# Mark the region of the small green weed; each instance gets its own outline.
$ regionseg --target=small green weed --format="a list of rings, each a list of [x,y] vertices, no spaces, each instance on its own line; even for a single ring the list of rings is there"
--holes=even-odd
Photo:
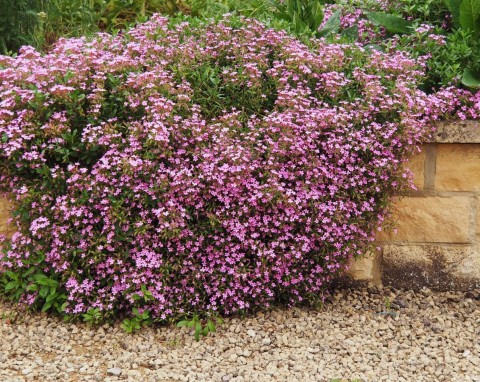
[[[377,315],[383,315],[387,316],[396,317],[397,315],[397,314],[393,308],[390,300],[388,297],[385,297],[384,303],[385,307],[385,309],[379,312],[374,313]]]
[[[150,317],[150,313],[148,310],[144,310],[141,314],[137,308],[133,308],[132,313],[133,311],[134,317],[130,319],[126,319],[122,322],[121,326],[124,331],[128,333],[132,333],[139,330],[144,326],[150,325],[152,323],[152,319]]]
[[[98,325],[102,320],[102,315],[101,311],[97,308],[90,308],[86,313],[82,315],[83,318],[86,323],[92,326]]]
[[[199,341],[200,335],[205,336],[212,332],[216,332],[216,326],[223,323],[222,319],[218,317],[212,318],[214,319],[201,320],[197,314],[194,314],[191,320],[183,320],[177,323],[177,327],[185,327],[194,329],[194,337],[196,341]]]
[[[1,315],[1,321],[5,321],[5,323],[10,324],[12,324],[16,322],[18,316],[19,315],[14,312],[3,312]]]

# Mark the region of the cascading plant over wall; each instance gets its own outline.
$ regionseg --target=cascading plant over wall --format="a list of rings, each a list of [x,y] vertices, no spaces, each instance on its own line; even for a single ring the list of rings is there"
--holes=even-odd
[[[13,220],[17,233],[3,240],[0,267],[2,294],[29,306],[93,320],[109,320],[122,312],[127,317],[153,321],[177,320],[194,314],[228,314],[281,303],[289,305],[319,301],[332,279],[345,268],[349,259],[365,252],[386,214],[389,196],[410,184],[401,164],[428,131],[429,122],[443,112],[453,113],[461,103],[477,102],[469,92],[450,90],[430,97],[415,88],[423,73],[423,63],[401,52],[386,54],[351,45],[329,44],[323,40],[312,40],[308,47],[283,32],[267,29],[257,21],[231,17],[217,23],[175,22],[156,15],[148,22],[117,36],[101,34],[92,39],[61,39],[47,55],[25,46],[16,58],[0,56],[0,185],[14,203]]]

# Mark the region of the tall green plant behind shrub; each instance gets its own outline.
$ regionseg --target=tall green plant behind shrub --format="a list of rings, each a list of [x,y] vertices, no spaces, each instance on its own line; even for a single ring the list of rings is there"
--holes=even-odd
[[[37,15],[41,10],[41,0],[0,0],[0,53],[16,52],[21,45],[32,45],[36,46],[41,45],[43,37],[41,28],[42,18]]]

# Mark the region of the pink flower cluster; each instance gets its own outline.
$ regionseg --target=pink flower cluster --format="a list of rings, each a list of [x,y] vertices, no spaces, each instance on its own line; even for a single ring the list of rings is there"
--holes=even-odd
[[[405,54],[370,53],[357,45],[338,45],[316,40],[310,48],[282,32],[271,30],[250,19],[234,27],[229,20],[193,27],[185,23],[171,26],[159,15],[120,36],[101,34],[92,39],[63,39],[45,56],[26,46],[16,58],[0,57],[0,183],[14,197],[17,232],[4,246],[0,269],[16,272],[33,268],[57,280],[67,297],[66,313],[77,314],[97,307],[107,315],[137,307],[150,310],[152,317],[163,320],[197,311],[217,311],[227,314],[280,302],[290,304],[318,299],[337,273],[344,270],[349,259],[364,252],[385,217],[389,196],[409,184],[401,165],[428,132],[430,122],[445,113],[455,113],[463,104],[465,115],[479,109],[478,97],[455,106],[451,101],[455,91],[430,97],[415,88],[423,66]],[[38,295],[26,291],[23,300],[34,304]]]

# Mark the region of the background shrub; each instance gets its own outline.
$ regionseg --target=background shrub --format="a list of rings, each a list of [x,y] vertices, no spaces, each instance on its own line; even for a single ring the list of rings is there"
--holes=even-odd
[[[233,17],[219,23],[185,22],[170,23],[156,15],[149,21],[119,36],[100,34],[91,39],[62,39],[45,55],[29,47],[22,48],[18,57],[0,57],[0,183],[12,197],[15,205],[13,216],[18,232],[4,242],[0,264],[1,282],[7,295],[28,305],[96,320],[114,318],[121,311],[133,318],[158,321],[207,312],[233,313],[277,303],[317,302],[333,277],[344,269],[349,258],[364,253],[385,216],[389,195],[407,186],[407,177],[400,168],[405,157],[414,151],[432,119],[478,101],[468,92],[449,90],[432,97],[416,89],[422,74],[422,64],[402,52],[382,53],[347,44],[334,44],[312,39],[308,45],[254,21]]]
[[[135,1],[131,0],[26,0],[19,1],[0,0],[5,3],[0,9],[5,9],[4,20],[0,25],[0,52],[16,53],[21,45],[29,44],[39,49],[48,49],[59,37],[89,36],[99,31],[115,33],[136,23],[146,21],[154,12],[175,17],[182,14],[205,19],[220,19],[226,12],[256,19],[277,30],[285,30],[304,41],[313,36],[351,43],[356,42],[371,48],[383,50],[393,49],[406,51],[413,57],[426,57],[426,78],[417,85],[425,91],[434,92],[443,87],[453,86],[474,89],[480,88],[480,13],[474,10],[480,8],[480,0],[418,0],[383,1],[375,0],[337,0],[333,1],[315,0],[150,0]]]
[[[381,50],[404,50],[414,57],[426,57],[426,78],[418,84],[426,91],[433,92],[447,86],[465,87],[471,89],[479,89],[480,82],[480,12],[460,16],[460,8],[467,3],[469,9],[480,8],[480,0],[451,1],[447,0],[425,0],[375,1],[356,0],[347,2],[337,1],[333,4],[325,6],[325,15],[341,12],[340,27],[337,32],[341,35],[348,31],[354,40]]]

